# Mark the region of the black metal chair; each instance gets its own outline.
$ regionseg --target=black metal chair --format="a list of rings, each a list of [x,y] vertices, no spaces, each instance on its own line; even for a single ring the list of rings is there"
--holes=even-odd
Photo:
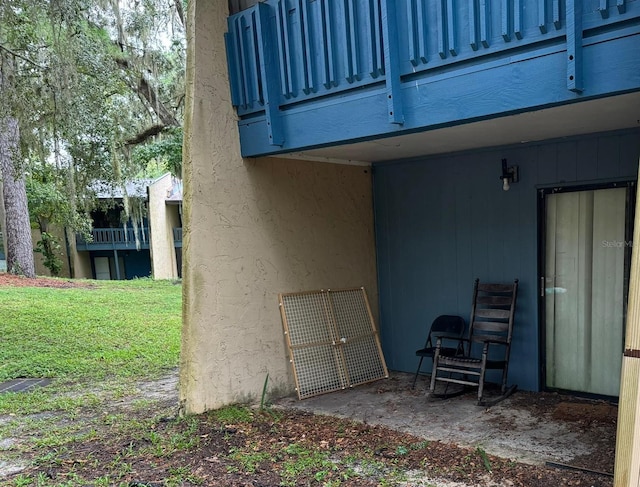
[[[415,375],[412,387],[414,390],[423,361],[425,357],[434,357],[436,340],[446,340],[446,346],[441,347],[440,353],[443,355],[455,355],[463,352],[463,344],[462,339],[465,327],[465,323],[464,319],[458,316],[448,315],[440,315],[432,323],[424,348],[420,349],[415,352],[420,359]]]
[[[463,354],[450,355],[439,338],[436,342],[430,388],[430,393],[435,395],[436,381],[459,384],[478,388],[478,405],[492,405],[508,396],[515,390],[516,386],[507,387],[507,378],[518,285],[517,279],[511,284],[481,284],[477,278],[474,284],[471,317],[469,327],[469,337],[462,340],[468,344]],[[484,401],[485,375],[487,370],[502,370],[501,395],[490,402]],[[445,392],[441,397],[449,397]]]

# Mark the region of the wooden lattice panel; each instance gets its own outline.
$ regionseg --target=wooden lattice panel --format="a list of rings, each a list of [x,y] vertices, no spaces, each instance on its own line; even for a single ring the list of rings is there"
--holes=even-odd
[[[339,390],[388,377],[388,373],[382,352],[378,333],[374,323],[369,304],[364,288],[340,290],[324,290],[298,293],[279,294],[281,316],[296,383],[296,388],[300,399]]]

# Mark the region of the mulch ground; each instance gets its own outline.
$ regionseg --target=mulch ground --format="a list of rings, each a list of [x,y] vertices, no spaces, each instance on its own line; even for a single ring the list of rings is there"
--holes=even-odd
[[[79,280],[75,280],[59,278],[38,277],[34,278],[28,278],[21,276],[0,272],[0,287],[4,286],[19,287],[37,287],[60,288],[89,288],[93,287],[92,283]]]
[[[278,409],[268,413],[255,411],[250,421],[236,423],[222,420],[213,412],[197,416],[189,421],[175,416],[176,403],[164,401],[166,417],[159,418],[148,430],[127,432],[117,428],[100,428],[95,439],[73,442],[50,450],[55,461],[35,461],[21,473],[0,480],[0,485],[16,485],[18,475],[44,478],[52,485],[77,485],[68,482],[77,477],[88,479],[110,478],[109,484],[133,487],[173,485],[202,485],[216,487],[274,487],[283,485],[368,487],[392,485],[417,486],[505,486],[538,487],[579,486],[608,487],[613,485],[612,477],[578,471],[530,465],[492,456],[479,449],[469,449],[435,441],[427,442],[420,438],[386,428],[285,409]],[[589,428],[600,422],[615,421],[615,411],[605,404],[595,415],[587,416],[578,406],[559,406],[554,412]],[[319,477],[317,467],[295,472],[295,477],[287,477],[288,468],[299,464],[304,451],[323,451],[337,465],[351,465],[350,470],[325,468]],[[91,287],[88,282],[45,278],[31,279],[0,273],[0,286]],[[101,414],[108,408],[110,414],[124,414],[129,419],[136,417],[143,421],[158,414],[158,410],[141,411],[120,406],[101,405],[101,411],[85,411],[74,420]],[[613,451],[602,452],[602,459],[586,458],[583,466],[596,470],[612,470]],[[415,481],[389,476],[389,472],[410,472],[419,471],[435,480]],[[167,449],[157,447],[158,437],[190,439],[194,441]],[[31,459],[47,457],[38,449]],[[549,408],[549,404],[530,404],[531,408],[542,407]],[[255,461],[247,462],[255,455]]]
[[[109,476],[114,484],[134,487],[171,485],[166,481],[179,469],[190,472],[191,477],[182,479],[177,485],[203,485],[215,487],[274,487],[283,485],[312,486],[334,485],[370,487],[392,485],[425,486],[446,485],[547,487],[572,486],[612,486],[612,478],[579,472],[523,464],[487,455],[480,451],[437,442],[425,442],[419,438],[380,427],[301,412],[285,410],[267,414],[256,411],[251,422],[229,423],[217,419],[214,412],[199,416],[196,429],[191,428],[188,434],[198,442],[193,448],[174,451],[158,451],[153,448],[153,434],[179,438],[190,425],[183,420],[171,419],[159,423],[146,435],[136,434],[132,436],[101,432],[98,439],[66,446],[65,454],[56,457],[56,463],[32,467],[25,472],[61,484],[77,476],[94,479]],[[323,469],[321,479],[318,475],[320,467],[296,472],[296,476],[288,479],[286,472],[301,459],[301,453],[315,449],[326,452],[335,463],[349,462],[356,467],[349,475],[345,469]],[[425,471],[431,480],[390,480],[392,472]],[[251,455],[265,453],[250,463]],[[127,462],[126,470],[122,470],[118,462]]]

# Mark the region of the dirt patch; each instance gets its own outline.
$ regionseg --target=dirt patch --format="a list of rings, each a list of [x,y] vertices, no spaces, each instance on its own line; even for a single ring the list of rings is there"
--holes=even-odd
[[[553,417],[558,420],[569,421],[581,424],[585,428],[600,424],[615,424],[617,419],[617,407],[611,404],[602,402],[600,403],[576,402],[563,401],[556,405],[552,413]]]
[[[592,452],[584,455],[577,455],[568,462],[572,466],[612,474],[614,470],[617,421],[618,409],[617,405],[604,401],[575,398],[555,393],[529,393],[523,392],[512,398],[513,406],[529,411],[538,418],[540,422],[551,421],[566,425],[568,430],[577,435],[588,435],[591,440]]]
[[[64,482],[75,476],[87,479],[112,478],[122,485],[165,485],[166,479],[179,469],[190,472],[193,480],[183,479],[181,485],[244,486],[327,485],[330,480],[345,486],[376,486],[391,472],[412,472],[425,482],[436,479],[461,485],[542,487],[582,485],[607,486],[612,484],[607,478],[555,469],[515,463],[487,455],[479,450],[472,450],[438,442],[424,442],[419,438],[380,427],[354,423],[297,411],[278,411],[276,415],[254,413],[250,423],[237,424],[221,421],[212,414],[199,416],[197,428],[190,434],[199,441],[196,447],[167,454],[153,450],[153,437],[149,435],[138,436],[101,434],[100,439],[73,445],[51,465],[34,467],[27,470],[34,476],[43,475],[56,482]],[[318,451],[332,463],[305,470],[303,465],[296,474],[286,472],[304,456],[311,458]],[[185,435],[186,422],[170,420],[159,424],[154,429],[155,435],[174,436]],[[114,472],[114,467],[122,457],[128,458],[126,471]],[[398,482],[384,485],[423,485]]]
[[[29,278],[8,273],[0,273],[0,287],[4,286],[19,287],[37,287],[60,288],[90,288],[94,287],[92,283],[68,279],[43,277]]]
[[[74,414],[72,421],[86,423],[86,429],[96,429],[96,435],[47,449],[25,450],[21,459],[28,465],[21,472],[8,474],[5,479],[11,486],[17,475],[46,478],[54,485],[82,479],[82,483],[68,485],[121,485],[128,486],[195,485],[241,487],[312,486],[330,485],[371,487],[380,485],[460,487],[471,486],[520,486],[524,487],[577,486],[610,487],[613,479],[606,476],[529,464],[487,454],[481,447],[467,448],[443,441],[427,441],[422,437],[381,426],[328,415],[320,415],[281,406],[265,411],[241,407],[242,414],[226,415],[215,412],[184,418],[178,417],[177,376],[177,372],[159,381],[141,383],[136,393]],[[560,406],[561,414],[570,414],[568,406]],[[14,445],[24,444],[27,438],[18,438]],[[388,386],[381,382],[379,394]],[[547,414],[560,414],[551,408]],[[586,465],[593,469],[598,464],[592,463]],[[140,400],[148,402],[141,409]],[[70,419],[61,417],[61,424]]]

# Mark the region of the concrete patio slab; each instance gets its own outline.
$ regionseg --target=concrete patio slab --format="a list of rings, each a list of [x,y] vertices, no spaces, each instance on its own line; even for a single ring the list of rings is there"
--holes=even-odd
[[[385,426],[423,438],[474,448],[481,447],[490,454],[532,464],[561,463],[603,472],[613,472],[617,410],[616,405],[601,401],[586,400],[558,394],[518,392],[490,408],[477,406],[475,392],[444,400],[428,397],[426,378],[420,378],[415,390],[411,390],[412,374],[392,373],[390,378],[339,392],[315,397],[301,401],[291,397],[280,400],[277,404],[310,412],[347,418],[366,423]]]

